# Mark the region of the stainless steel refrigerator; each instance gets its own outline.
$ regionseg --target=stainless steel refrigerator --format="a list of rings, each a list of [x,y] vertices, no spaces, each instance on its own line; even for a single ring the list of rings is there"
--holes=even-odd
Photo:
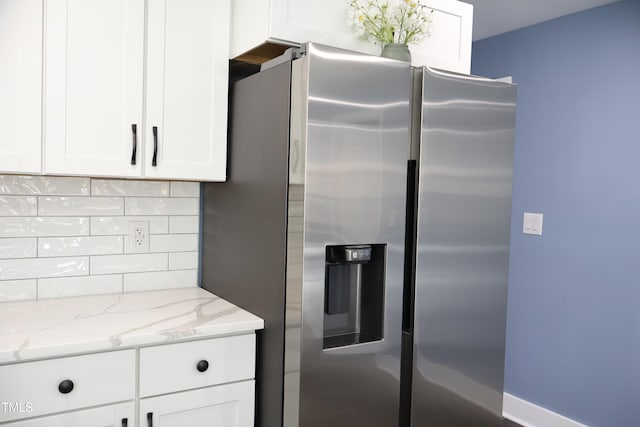
[[[369,426],[497,426],[501,410],[513,131],[514,87],[503,83],[423,69],[412,69],[409,64],[309,43],[293,57],[232,84],[230,92],[230,131],[228,182],[203,185],[202,286],[265,319],[265,330],[258,333],[256,425],[263,427]]]

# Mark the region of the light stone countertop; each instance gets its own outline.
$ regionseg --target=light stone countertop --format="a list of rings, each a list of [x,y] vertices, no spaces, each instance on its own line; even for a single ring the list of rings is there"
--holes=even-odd
[[[0,365],[9,363],[82,353],[134,347],[152,344],[177,342],[183,340],[212,337],[231,334],[250,333],[265,326],[262,319],[200,288],[189,288],[40,300],[0,303]]]

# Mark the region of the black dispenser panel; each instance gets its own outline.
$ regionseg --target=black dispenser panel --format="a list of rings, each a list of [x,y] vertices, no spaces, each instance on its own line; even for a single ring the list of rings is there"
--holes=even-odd
[[[324,306],[324,336],[323,345],[325,349],[379,340],[383,339],[385,265],[386,245],[382,244],[326,246],[326,256]]]

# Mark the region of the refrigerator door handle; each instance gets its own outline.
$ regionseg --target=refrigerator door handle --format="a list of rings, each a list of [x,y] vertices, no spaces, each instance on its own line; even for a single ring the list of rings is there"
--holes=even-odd
[[[403,289],[401,358],[400,401],[399,427],[409,427],[411,423],[411,413],[412,389],[411,385],[413,367],[412,363],[413,355],[413,333],[414,311],[416,245],[417,214],[416,210],[417,204],[418,168],[416,160],[409,160],[407,166],[407,183],[406,206],[405,237],[404,263]]]
[[[406,333],[412,333],[413,329],[415,280],[416,239],[417,219],[416,211],[417,201],[418,171],[416,160],[409,160],[407,167],[407,184],[406,207],[405,236],[404,267],[403,292],[402,327],[402,331]]]

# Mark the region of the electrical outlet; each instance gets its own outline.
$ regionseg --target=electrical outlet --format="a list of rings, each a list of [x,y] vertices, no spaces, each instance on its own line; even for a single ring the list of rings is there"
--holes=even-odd
[[[149,252],[149,221],[139,221],[137,222],[129,222],[129,246],[130,252]]]

